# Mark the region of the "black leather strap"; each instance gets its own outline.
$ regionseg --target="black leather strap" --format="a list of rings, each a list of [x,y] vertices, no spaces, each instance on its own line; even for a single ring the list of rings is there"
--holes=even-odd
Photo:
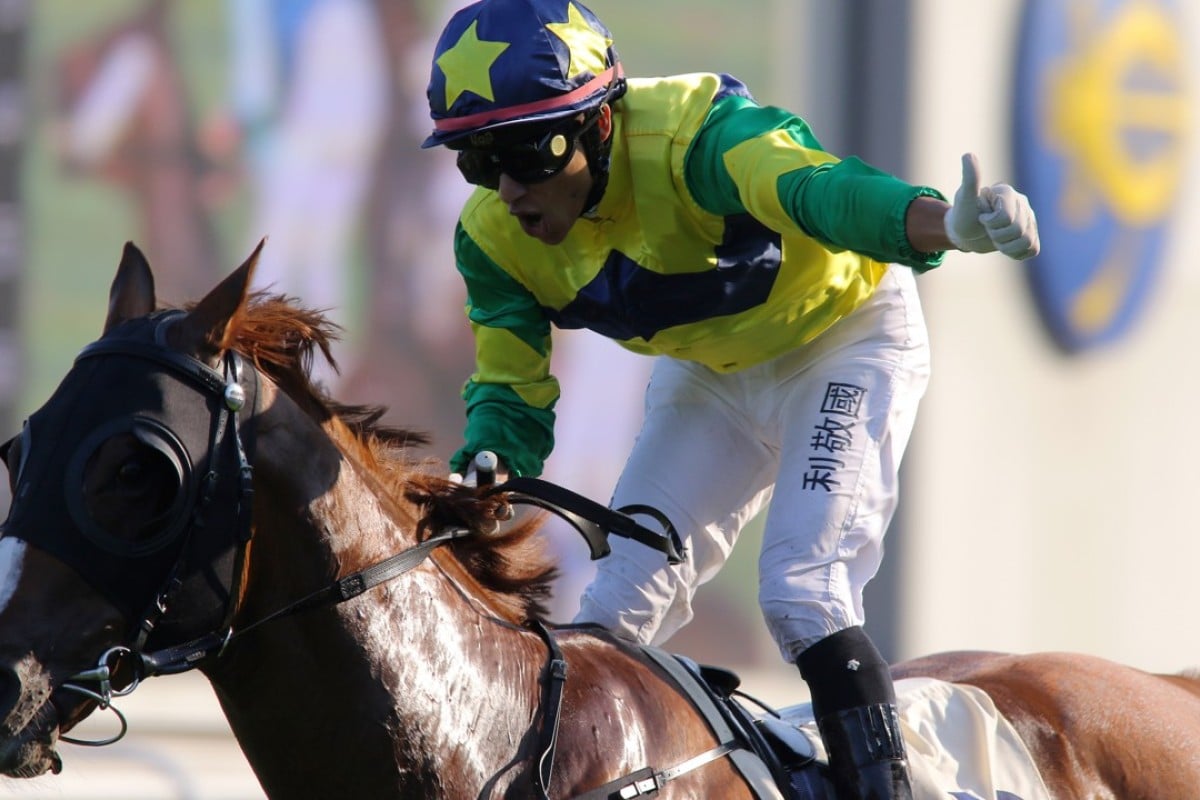
[[[610,508],[558,485],[537,478],[517,477],[487,489],[486,494],[507,494],[511,503],[537,506],[552,512],[571,524],[583,536],[589,547],[593,561],[606,556],[612,551],[606,538],[610,533],[634,540],[665,554],[670,564],[681,564],[686,555],[686,550],[676,529],[662,513],[648,506],[632,506],[616,510]],[[631,518],[630,513],[643,513],[651,516],[663,526],[663,532],[656,533]]]
[[[562,700],[567,674],[567,664],[564,656],[547,627],[539,621],[535,621],[532,626],[545,642],[550,654],[544,678],[541,715],[542,725],[538,760],[533,778],[540,800],[549,800],[548,792],[552,776],[561,714]]]

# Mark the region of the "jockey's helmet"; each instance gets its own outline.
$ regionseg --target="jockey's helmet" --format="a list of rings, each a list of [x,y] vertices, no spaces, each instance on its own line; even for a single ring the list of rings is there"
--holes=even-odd
[[[449,145],[456,150],[466,147],[489,148],[518,130],[534,132],[565,118],[583,113],[586,119],[624,92],[625,83],[610,31],[589,9],[574,0],[481,0],[455,13],[437,41],[427,93],[434,130],[421,146]]]

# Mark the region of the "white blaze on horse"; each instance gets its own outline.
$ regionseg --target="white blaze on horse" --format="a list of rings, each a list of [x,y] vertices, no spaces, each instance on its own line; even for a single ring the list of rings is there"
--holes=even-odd
[[[103,336],[83,350],[55,393],[0,450],[9,472],[14,503],[0,536],[0,775],[30,777],[63,768],[57,746],[78,722],[151,677],[197,668],[209,679],[245,755],[270,798],[612,798],[653,794],[665,798],[828,798],[819,766],[772,762],[746,741],[739,719],[713,720],[711,702],[686,691],[690,672],[661,652],[633,647],[595,629],[552,626],[541,621],[553,566],[542,554],[535,521],[495,533],[512,496],[450,484],[411,454],[419,435],[380,426],[380,409],[340,405],[322,394],[307,377],[314,353],[327,350],[332,329],[321,316],[276,297],[248,292],[257,253],[188,310],[158,309],[150,265],[129,245],[114,278]],[[1036,767],[1029,781],[1054,797],[1144,800],[1194,796],[1200,783],[1200,683],[1194,677],[1153,675],[1083,655],[940,654],[895,667],[897,677],[949,681],[993,702]],[[762,775],[781,777],[778,786],[763,786]],[[1001,785],[991,797],[1019,797]]]

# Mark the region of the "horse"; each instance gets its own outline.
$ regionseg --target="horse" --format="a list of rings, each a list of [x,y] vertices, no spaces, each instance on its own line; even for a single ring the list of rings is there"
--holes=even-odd
[[[197,669],[207,678],[249,763],[269,798],[678,798],[762,798],[699,704],[651,652],[595,628],[546,624],[543,605],[555,567],[542,551],[538,515],[516,515],[503,484],[488,490],[451,483],[437,460],[419,455],[421,433],[382,425],[379,407],[340,405],[309,379],[309,367],[337,332],[322,317],[285,297],[249,290],[258,250],[201,299],[182,308],[158,307],[150,264],[130,243],[116,269],[101,337],[83,349],[54,394],[1,449],[14,499],[0,535],[0,775],[27,778],[63,769],[56,745],[83,719],[150,677]],[[1052,797],[1144,800],[1195,796],[1200,782],[1200,679],[1195,675],[1155,675],[1081,654],[963,653],[936,654],[894,666],[896,678],[923,677],[981,688],[1019,733]],[[833,797],[820,788],[802,798]]]

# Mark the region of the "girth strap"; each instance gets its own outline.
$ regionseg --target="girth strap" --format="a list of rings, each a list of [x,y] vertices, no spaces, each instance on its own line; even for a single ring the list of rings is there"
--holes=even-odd
[[[550,655],[544,680],[541,714],[543,722],[540,738],[539,756],[533,778],[539,800],[549,800],[548,791],[552,777],[561,713],[562,700],[567,674],[567,664],[564,656],[547,627],[541,621],[534,621],[532,626],[546,644]]]

